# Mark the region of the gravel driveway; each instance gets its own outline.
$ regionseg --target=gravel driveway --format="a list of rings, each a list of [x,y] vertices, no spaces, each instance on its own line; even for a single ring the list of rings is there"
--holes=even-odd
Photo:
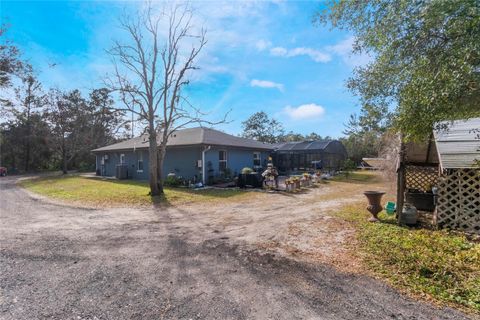
[[[404,297],[383,283],[366,276],[343,273],[327,265],[295,261],[279,254],[265,253],[221,230],[202,227],[188,214],[193,208],[113,209],[97,210],[56,205],[31,197],[15,184],[15,177],[0,178],[0,319],[233,319],[467,319],[465,315],[451,309],[440,309]],[[226,206],[222,209],[231,213],[235,208]]]

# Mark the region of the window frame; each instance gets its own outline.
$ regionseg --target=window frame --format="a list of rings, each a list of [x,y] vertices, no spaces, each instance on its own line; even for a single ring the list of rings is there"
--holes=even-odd
[[[218,162],[219,166],[219,172],[221,172],[225,171],[228,167],[228,155],[227,150],[223,149],[221,150],[219,150],[219,158]],[[223,151],[224,155],[224,159],[222,159],[221,160],[220,155]],[[224,163],[225,166],[222,170],[221,164]]]
[[[123,153],[121,153],[119,158],[120,164],[126,164],[125,159],[125,154]]]
[[[253,153],[253,165],[254,169],[256,167],[261,167],[261,152],[255,151]],[[256,161],[258,161],[258,164],[256,164]],[[257,155],[258,157],[258,158],[256,157]]]
[[[143,173],[144,169],[143,152],[141,151],[137,153],[137,173]],[[142,164],[141,169],[140,168],[140,163]]]

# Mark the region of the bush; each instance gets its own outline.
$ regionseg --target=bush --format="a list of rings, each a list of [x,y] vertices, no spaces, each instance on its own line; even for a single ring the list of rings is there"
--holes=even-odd
[[[248,167],[244,167],[241,171],[242,174],[249,174],[254,172],[254,170],[253,169]]]
[[[81,172],[88,172],[95,171],[95,164],[86,162],[80,162],[78,166],[78,171]]]
[[[227,180],[232,178],[232,172],[230,168],[225,168],[225,170],[223,172],[223,178],[227,179]]]
[[[343,166],[343,170],[347,179],[349,178],[350,173],[356,169],[356,166],[354,162],[350,159],[346,159],[344,162]]]
[[[182,181],[178,178],[174,176],[169,176],[165,179],[164,184],[166,186],[172,187],[176,187],[180,186],[181,182]]]

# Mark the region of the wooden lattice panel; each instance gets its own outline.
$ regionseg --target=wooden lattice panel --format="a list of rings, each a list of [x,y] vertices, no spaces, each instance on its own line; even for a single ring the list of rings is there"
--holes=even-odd
[[[480,170],[476,169],[457,169],[450,174],[440,177],[438,184],[438,195],[436,211],[436,221],[439,226],[480,234]]]
[[[405,171],[406,187],[408,189],[416,189],[422,191],[422,192],[431,191],[431,187],[437,184],[438,174],[438,168],[434,167],[407,166]]]

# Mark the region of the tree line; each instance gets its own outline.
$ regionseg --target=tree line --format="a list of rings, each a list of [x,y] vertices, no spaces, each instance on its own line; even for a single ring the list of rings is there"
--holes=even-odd
[[[347,82],[347,88],[359,97],[362,108],[359,115],[353,114],[345,125],[345,138],[341,139],[347,149],[350,158],[357,162],[363,157],[377,155],[397,138],[407,141],[426,141],[434,129],[445,129],[445,122],[480,116],[480,7],[477,0],[423,1],[344,1],[330,0],[325,2],[315,14],[314,23],[345,30],[354,35],[353,53],[368,53],[372,58],[367,64],[356,67]],[[278,129],[279,123],[269,120],[267,129],[260,131],[252,120],[244,128],[244,135],[271,142],[285,139]],[[306,138],[294,134],[289,137],[301,139]],[[257,115],[258,120],[265,116]]]
[[[91,170],[95,169],[95,159],[90,150],[114,142],[126,132],[121,129],[128,129],[128,124],[124,120],[124,113],[115,109],[109,88],[92,89],[85,97],[79,90],[64,90],[57,88],[45,89],[40,82],[32,66],[22,59],[21,53],[14,43],[6,38],[6,26],[1,26],[0,31],[0,36],[3,40],[0,49],[0,88],[2,93],[0,99],[1,106],[0,139],[0,165],[8,168],[11,173],[61,169],[65,173],[70,169]]]
[[[246,120],[242,122],[242,137],[253,139],[263,142],[272,144],[286,142],[305,141],[328,140],[338,139],[343,143],[347,151],[348,156],[354,163],[359,164],[364,157],[377,157],[389,139],[391,126],[390,116],[387,111],[380,113],[364,108],[359,116],[352,114],[348,122],[345,124],[344,137],[335,138],[328,135],[322,136],[314,132],[305,135],[291,131],[285,132],[284,128],[281,122],[273,118],[269,117],[267,113],[263,111],[256,112]]]
[[[205,113],[191,103],[182,89],[190,83],[189,78],[197,68],[196,60],[207,42],[206,31],[193,25],[193,10],[189,4],[175,4],[165,3],[159,12],[149,2],[145,7],[131,14],[126,12],[118,20],[124,35],[122,41],[114,41],[112,46],[107,52],[112,61],[113,72],[104,76],[105,88],[93,89],[85,98],[79,90],[65,91],[56,88],[43,91],[31,67],[21,59],[19,49],[8,39],[0,48],[0,77],[2,89],[14,87],[15,99],[8,95],[2,96],[2,105],[7,115],[1,124],[1,157],[2,165],[25,171],[62,168],[63,172],[73,168],[94,169],[94,156],[89,152],[93,149],[111,143],[120,137],[117,133],[128,128],[128,121],[124,121],[127,112],[143,127],[149,142],[149,175],[150,195],[155,196],[163,193],[163,164],[169,139],[177,130],[194,125],[213,125],[225,122],[226,116],[216,121],[208,120]],[[5,27],[0,34],[5,36]]]
[[[2,165],[26,170],[58,168],[66,169],[93,166],[93,157],[87,150],[113,142],[124,124],[123,120],[124,112],[132,112],[145,126],[149,141],[150,190],[152,195],[162,194],[162,166],[169,137],[178,129],[194,124],[212,124],[224,122],[225,118],[215,122],[206,121],[203,112],[190,104],[182,89],[189,84],[189,77],[197,68],[195,63],[206,42],[206,32],[192,25],[193,12],[189,6],[180,4],[156,14],[150,6],[134,15],[127,15],[120,20],[120,26],[126,35],[124,43],[116,42],[109,52],[116,71],[106,80],[106,88],[93,89],[86,97],[79,90],[63,91],[57,88],[44,90],[28,63],[22,60],[18,48],[7,39],[0,44],[0,81],[2,112],[0,143]],[[370,1],[358,2],[333,0],[325,3],[316,15],[315,22],[347,30],[355,36],[353,51],[371,53],[371,63],[356,68],[347,83],[348,88],[360,97],[362,108],[360,115],[352,115],[346,126],[344,142],[350,157],[356,161],[365,156],[375,156],[388,139],[390,133],[399,134],[406,140],[426,140],[439,121],[452,120],[480,116],[480,12],[477,0],[430,1]],[[267,142],[327,139],[314,134],[305,137],[293,132],[285,133],[280,123],[259,112],[244,123],[244,136]],[[6,28],[0,27],[0,35],[4,40]],[[112,108],[113,101],[118,101],[120,105]]]

